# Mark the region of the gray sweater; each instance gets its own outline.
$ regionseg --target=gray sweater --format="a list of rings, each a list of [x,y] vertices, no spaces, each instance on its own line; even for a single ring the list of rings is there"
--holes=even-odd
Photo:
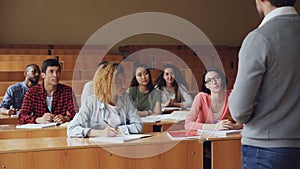
[[[251,32],[245,39],[242,45],[239,55],[238,75],[232,92],[229,98],[229,108],[234,119],[238,122],[245,124],[242,134],[242,144],[250,145],[260,147],[300,147],[300,19],[299,15],[281,15],[273,18],[268,21],[262,26]]]

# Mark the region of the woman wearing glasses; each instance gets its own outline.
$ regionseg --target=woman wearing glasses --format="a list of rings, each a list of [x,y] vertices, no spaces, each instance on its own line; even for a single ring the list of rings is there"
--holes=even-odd
[[[198,93],[195,97],[192,106],[188,115],[185,122],[185,129],[190,130],[204,129],[209,127],[214,126],[209,124],[215,124],[217,123],[222,125],[215,125],[215,128],[234,129],[240,129],[244,126],[241,124],[230,121],[223,124],[218,122],[228,118],[231,119],[228,106],[228,97],[231,91],[226,89],[226,85],[227,83],[226,78],[222,71],[215,67],[210,67],[204,72],[202,79],[202,92]]]

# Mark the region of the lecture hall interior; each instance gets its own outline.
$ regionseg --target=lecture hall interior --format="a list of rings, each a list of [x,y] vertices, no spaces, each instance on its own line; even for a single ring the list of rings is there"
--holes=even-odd
[[[129,85],[134,67],[137,62],[143,62],[151,68],[152,79],[153,83],[164,65],[170,63],[178,67],[185,79],[189,90],[193,98],[201,89],[201,78],[206,67],[213,66],[219,66],[224,72],[228,81],[227,89],[232,89],[238,69],[238,53],[243,40],[247,34],[258,26],[261,21],[257,13],[254,0],[222,0],[214,1],[192,0],[187,1],[179,0],[166,1],[156,0],[149,1],[143,0],[51,0],[0,0],[0,100],[2,101],[8,87],[14,83],[23,81],[25,66],[34,63],[40,66],[45,59],[53,58],[58,60],[62,68],[60,83],[70,86],[74,91],[78,105],[81,105],[81,96],[84,84],[92,80],[99,61],[119,62],[125,67],[126,81]],[[28,168],[41,169],[75,169],[79,168],[94,169],[163,169],[167,168],[180,169],[241,169],[241,134],[232,134],[226,137],[200,136],[196,138],[181,140],[171,139],[167,131],[179,131],[184,130],[184,120],[162,120],[144,122],[143,134],[148,137],[122,142],[118,140],[98,141],[90,138],[73,138],[67,137],[67,125],[26,129],[18,128],[18,117],[1,114],[0,119],[0,167],[8,169]],[[300,10],[299,0],[296,4],[296,9]],[[159,127],[161,132],[153,131]],[[39,83],[43,83],[41,77]]]

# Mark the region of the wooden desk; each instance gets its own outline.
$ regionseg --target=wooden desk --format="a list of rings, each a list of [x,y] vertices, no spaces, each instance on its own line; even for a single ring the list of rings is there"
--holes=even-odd
[[[211,143],[211,156],[212,162],[211,160],[212,169],[240,169],[242,168],[241,149],[241,134],[233,134],[231,135],[230,135],[225,138],[215,138],[211,137],[206,139]]]
[[[41,129],[16,129],[17,124],[8,124],[4,125],[0,125],[0,139],[19,139],[32,138],[53,137],[66,137],[67,135],[67,127],[63,126],[49,127]],[[143,133],[152,133],[153,131],[153,126],[161,126],[163,132],[164,131],[179,130],[183,130],[184,128],[184,122],[173,122],[169,121],[169,122],[165,121],[165,122],[145,123],[144,122],[144,126]]]
[[[67,127],[65,126],[59,126],[51,127],[40,129],[17,129],[15,124],[11,124],[9,125],[0,125],[0,139],[19,139],[34,138],[53,137],[66,137],[67,135]]]
[[[142,120],[144,122],[144,126],[143,133],[155,132],[153,130],[153,126],[161,126],[161,130],[159,131],[169,131],[180,130],[184,130],[184,125],[186,116],[188,115],[189,111],[187,110],[174,111],[174,109],[173,109],[171,114],[167,114],[151,116],[143,117]]]
[[[157,136],[133,141],[120,144],[97,144],[89,141],[89,139],[59,137],[26,139],[0,140],[0,166],[10,169],[20,168],[27,169],[54,169],[81,169],[83,168],[92,169],[163,169],[167,168],[178,169],[186,168],[191,169],[203,169],[203,144],[201,140],[190,140],[178,142],[170,140],[165,133]],[[162,149],[167,151],[162,153]],[[144,157],[142,158],[132,158],[134,157]],[[122,156],[125,154],[130,156]]]
[[[67,127],[63,126],[49,127],[41,129],[18,129],[16,128],[17,124],[7,124],[5,125],[0,125],[0,139],[19,139],[32,138],[53,137],[66,137],[67,135]],[[153,131],[153,126],[161,126],[162,130],[162,131],[179,130],[183,130],[184,128],[184,123],[183,121],[179,122],[165,121],[164,122],[146,123],[144,123],[144,126],[143,133],[152,133]]]
[[[0,114],[0,125],[3,124],[18,124],[18,117],[14,116],[9,116],[4,114]]]
[[[25,149],[20,145],[29,146],[26,150],[38,151],[35,149],[29,149],[36,144],[40,146],[45,149],[52,149],[52,146],[63,145],[63,147],[55,147],[55,149],[65,149],[62,151],[55,151],[54,155],[56,156],[55,153],[62,154],[70,152],[76,152],[81,153],[83,152],[75,149],[79,148],[75,146],[83,146],[88,145],[84,151],[86,153],[90,151],[97,154],[101,152],[100,154],[108,154],[109,152],[102,150],[95,150],[93,146],[97,145],[88,141],[88,139],[66,138],[66,127],[62,126],[56,127],[52,127],[41,129],[16,129],[15,126],[17,125],[1,125],[0,128],[0,154],[7,150],[11,151],[16,150]],[[241,143],[240,144],[241,134],[235,134],[229,136],[225,138],[218,138],[214,137],[202,138],[211,145],[211,155],[212,159],[211,161],[212,169],[237,169],[241,168],[241,155],[240,151]],[[170,140],[165,138],[166,133],[154,133],[157,135],[162,135],[162,137],[150,138],[135,141],[132,143],[154,143],[158,145],[153,147],[153,151],[161,150],[164,147],[159,147],[160,143],[163,144],[167,141],[171,144]],[[182,158],[181,152],[171,150],[177,152],[172,155],[175,161],[178,157]],[[10,144],[3,139],[10,140],[12,139],[15,144]],[[46,137],[61,137],[56,140]],[[8,148],[2,147],[7,144],[12,147]],[[118,156],[119,161],[124,161],[124,159]],[[197,149],[193,148],[189,151],[198,151]],[[32,142],[23,138],[31,138]],[[130,150],[130,152],[138,153],[140,151],[134,151]],[[167,158],[165,157],[158,157],[154,159]],[[147,161],[151,159],[144,160],[140,160],[137,161]],[[31,153],[27,152],[22,154],[29,154]],[[201,152],[204,147],[201,146]],[[201,163],[203,163],[202,159],[201,157]],[[13,140],[18,139],[21,141]],[[185,142],[190,142],[188,141],[182,141]],[[162,142],[159,143],[158,140]],[[77,155],[81,157],[82,159],[81,155]],[[89,157],[91,155],[86,155]],[[51,142],[48,140],[52,140]],[[38,150],[39,152],[42,150]],[[46,154],[46,152],[42,151]],[[1,156],[0,161],[1,163]]]
[[[184,130],[184,121],[160,121],[158,122],[145,122],[144,124],[142,133],[149,133],[154,132],[153,129],[154,126],[161,126],[161,132],[166,131]]]

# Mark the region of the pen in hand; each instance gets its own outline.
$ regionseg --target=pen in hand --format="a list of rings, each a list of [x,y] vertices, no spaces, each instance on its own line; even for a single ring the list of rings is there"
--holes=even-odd
[[[113,128],[117,131],[118,131],[120,130],[116,127],[111,126],[106,120],[102,120],[110,127]]]

